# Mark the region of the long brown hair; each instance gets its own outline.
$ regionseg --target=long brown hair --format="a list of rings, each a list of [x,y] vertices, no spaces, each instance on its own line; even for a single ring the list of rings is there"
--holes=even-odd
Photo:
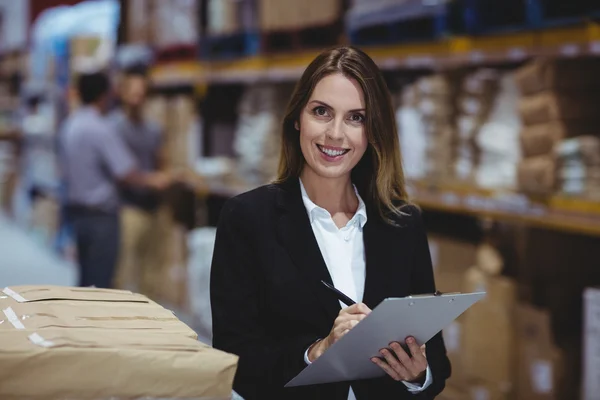
[[[338,47],[323,52],[312,61],[303,74],[296,86],[287,108],[283,123],[282,139],[277,182],[299,177],[306,161],[301,151],[299,133],[295,126],[314,89],[319,81],[330,74],[339,73],[358,82],[363,90],[366,107],[366,115],[365,128],[368,144],[366,152],[352,171],[352,180],[361,196],[367,204],[375,208],[381,217],[389,223],[394,223],[394,216],[402,215],[401,206],[408,204],[408,196],[406,190],[395,117],[390,94],[380,70],[371,58],[365,52],[353,47]]]

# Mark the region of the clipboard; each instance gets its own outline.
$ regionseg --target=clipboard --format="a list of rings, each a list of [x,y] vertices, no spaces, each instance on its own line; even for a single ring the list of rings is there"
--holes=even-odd
[[[389,298],[380,303],[369,315],[333,345],[314,362],[309,365],[284,386],[290,387],[346,381],[375,378],[385,376],[385,372],[369,360],[379,355],[380,349],[389,347],[390,343],[396,341],[403,344],[408,336],[413,336],[419,344],[425,343],[451,323],[470,307],[485,296],[485,292],[474,292],[476,293],[408,296],[403,298]]]

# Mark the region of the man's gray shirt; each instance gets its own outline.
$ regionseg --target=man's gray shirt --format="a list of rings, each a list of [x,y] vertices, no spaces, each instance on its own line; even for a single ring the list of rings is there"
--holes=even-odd
[[[111,125],[106,117],[93,107],[87,106],[75,111],[65,122],[60,138],[61,150],[61,161],[66,188],[66,204],[97,208],[109,212],[117,212],[120,204],[119,186],[118,181],[136,168],[135,160],[123,139]]]
[[[123,140],[134,158],[139,169],[144,172],[152,172],[158,170],[157,157],[162,141],[162,133],[158,124],[145,120],[137,121],[133,121],[121,110],[112,112],[109,118],[110,124]],[[152,210],[158,205],[158,197],[155,191],[144,188],[123,187],[121,193],[123,202],[147,210]]]

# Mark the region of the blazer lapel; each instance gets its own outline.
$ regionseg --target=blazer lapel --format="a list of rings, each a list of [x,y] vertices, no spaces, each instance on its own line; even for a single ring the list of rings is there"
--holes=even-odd
[[[302,201],[299,183],[297,179],[292,179],[278,186],[279,190],[277,204],[281,211],[277,226],[278,236],[293,262],[304,277],[307,284],[318,300],[331,323],[337,316],[341,308],[335,296],[328,292],[322,284],[321,279],[332,284],[332,280],[313,232],[306,210]]]
[[[387,297],[387,294],[396,292],[394,286],[401,284],[394,279],[399,275],[394,273],[394,269],[402,268],[402,249],[400,245],[401,239],[395,228],[387,224],[373,211],[369,213],[368,220],[364,227],[363,235],[366,257],[366,270],[365,289],[363,297],[363,302],[372,309]]]

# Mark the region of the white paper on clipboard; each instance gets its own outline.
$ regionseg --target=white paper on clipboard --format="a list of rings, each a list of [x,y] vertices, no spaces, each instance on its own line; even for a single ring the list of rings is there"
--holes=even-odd
[[[388,298],[375,308],[368,317],[363,320],[331,347],[313,363],[309,365],[285,386],[290,387],[382,377],[386,374],[369,359],[379,355],[379,350],[388,347],[391,342],[397,341],[403,343],[408,336],[413,336],[419,344],[425,343],[447,326],[471,306],[485,296],[485,292],[461,294],[449,294],[438,296],[420,296],[401,298]]]

